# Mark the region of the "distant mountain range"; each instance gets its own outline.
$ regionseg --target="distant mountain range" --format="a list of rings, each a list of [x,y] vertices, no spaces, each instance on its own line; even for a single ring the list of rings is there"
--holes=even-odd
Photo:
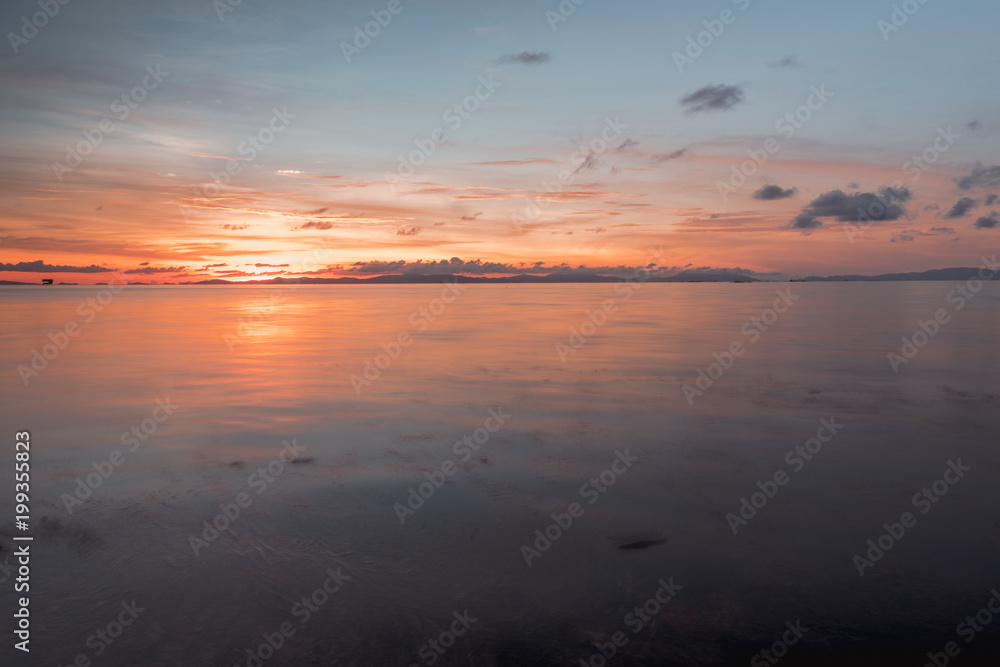
[[[884,274],[875,276],[851,275],[843,275],[824,277],[815,276],[802,279],[802,282],[829,281],[841,282],[848,281],[964,281],[974,277],[978,278],[979,268],[960,267],[956,268],[935,269],[922,272]]]
[[[383,275],[366,278],[345,277],[337,278],[274,278],[266,280],[236,281],[217,279],[194,282],[182,282],[178,285],[272,285],[295,284],[419,284],[440,283],[446,280],[453,280],[462,283],[507,283],[516,284],[539,283],[545,284],[566,283],[611,283],[621,281],[622,277],[583,273],[567,274],[529,275],[525,274],[494,278],[449,274],[416,275],[412,274]],[[871,276],[857,275],[813,276],[790,282],[904,281],[964,281],[978,276],[979,268],[958,267],[954,268],[935,269],[922,272],[896,273]],[[688,271],[669,277],[652,277],[647,282],[666,283],[689,282],[726,282],[747,283],[763,281],[738,273],[720,273]],[[36,285],[40,284],[14,281],[0,281],[0,285]],[[132,285],[142,285],[147,283],[128,283]]]
[[[345,277],[339,278],[276,278],[265,280],[246,281],[239,283],[219,279],[180,284],[210,285],[233,284],[389,284],[417,284],[440,283],[446,280],[452,280],[462,283],[602,283],[611,283],[621,281],[621,277],[587,273],[532,275],[524,274],[494,278],[453,274],[395,274],[375,276],[368,278]],[[683,272],[674,276],[649,278],[647,282],[758,282],[743,274],[727,273]]]

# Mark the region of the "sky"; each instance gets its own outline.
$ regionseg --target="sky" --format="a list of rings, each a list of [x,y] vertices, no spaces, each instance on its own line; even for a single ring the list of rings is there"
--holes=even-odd
[[[408,272],[498,275],[583,271],[626,275],[643,266],[665,276],[685,270],[727,270],[771,279],[840,274],[872,274],[977,265],[1000,249],[1000,93],[996,73],[1000,6],[990,0],[806,3],[789,0],[488,2],[437,0],[308,1],[168,0],[151,4],[91,0],[9,0],[0,7],[2,103],[0,110],[0,280],[68,282],[242,280],[280,276],[362,276]]]

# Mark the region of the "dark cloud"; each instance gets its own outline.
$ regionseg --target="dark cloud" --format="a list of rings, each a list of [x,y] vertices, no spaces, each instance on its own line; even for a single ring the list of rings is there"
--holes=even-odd
[[[506,54],[500,57],[495,61],[499,64],[512,63],[519,63],[529,65],[536,65],[545,63],[551,61],[551,55],[546,52],[530,52],[527,51],[516,54]]]
[[[930,204],[925,206],[923,210],[925,211],[929,211],[940,210],[940,206],[936,204]]]
[[[980,164],[974,167],[968,175],[954,180],[960,190],[967,190],[977,187],[995,187],[1000,186],[1000,166],[985,166]]]
[[[807,230],[816,229],[824,224],[819,219],[812,215],[807,213],[801,213],[792,220],[789,226],[794,229]]]
[[[213,264],[204,266],[203,269],[219,268],[223,267],[227,267],[229,265],[226,263],[219,263],[217,264]]]
[[[861,186],[856,182],[851,182],[847,184],[847,187],[851,189],[857,189]]]
[[[639,144],[638,142],[630,138],[626,138],[615,150],[621,152],[629,149]]]
[[[58,265],[51,265],[47,264],[42,260],[27,262],[20,262],[16,264],[6,263],[0,263],[0,271],[33,272],[60,273],[96,273],[111,272],[115,270],[110,268],[102,267],[96,265],[84,266]]]
[[[277,264],[279,265],[264,263],[256,263],[251,266],[258,268],[278,268],[289,267],[289,264]]]
[[[145,267],[133,269],[125,270],[123,274],[137,274],[150,275],[162,273],[174,273],[185,272],[187,267],[186,266],[170,267],[153,267],[145,266]]]
[[[898,242],[911,242],[915,240],[915,237],[912,232],[905,231],[896,235],[891,238],[891,242],[895,243]]]
[[[987,216],[980,217],[973,225],[978,229],[991,229],[996,228],[999,223],[1000,225],[1000,219],[997,212],[993,211]]]
[[[985,200],[985,206],[992,206],[998,199],[998,194],[989,194]]]
[[[801,62],[793,55],[789,55],[775,62],[767,65],[772,68],[778,68],[787,67],[798,68],[803,66]]]
[[[459,219],[470,221],[475,220],[482,215],[482,212],[478,212],[471,215],[464,215]],[[438,223],[435,223],[435,226],[439,226]]]
[[[298,229],[305,229],[328,230],[334,227],[334,224],[329,222],[323,221],[311,221],[301,225]]]
[[[677,159],[687,154],[688,150],[687,148],[681,148],[670,153],[658,154],[652,156],[652,161],[656,163],[662,163],[671,160]]]
[[[955,229],[948,227],[932,227],[930,231],[945,234],[952,234],[957,233]]]
[[[974,199],[968,197],[964,197],[955,203],[950,210],[943,215],[947,219],[955,219],[967,216],[971,210],[977,206],[978,202]]]
[[[967,127],[974,132],[981,128],[981,123],[977,120],[973,120],[967,123]]]
[[[702,112],[722,111],[731,109],[738,104],[744,101],[744,94],[742,88],[738,86],[724,85],[708,85],[688,95],[680,100],[681,105],[686,107],[685,114],[690,115]]]
[[[250,226],[246,224],[241,225],[233,224],[226,224],[221,226],[224,229],[231,230],[235,230],[237,231],[246,229]]]
[[[596,153],[592,151],[587,154],[585,159],[573,173],[576,174],[586,171],[595,170],[600,165],[600,161]]]
[[[811,202],[790,224],[790,228],[807,230],[817,228],[823,224],[819,218],[830,217],[842,222],[862,221],[867,222],[896,220],[903,216],[906,212],[902,204],[912,199],[912,193],[905,187],[896,189],[884,186],[877,192],[860,192],[848,194],[838,189],[822,194]]]
[[[410,227],[408,228],[404,227],[400,227],[397,231],[397,236],[414,236],[420,233],[420,228],[416,227]]]
[[[300,215],[307,216],[311,216],[320,215],[328,211],[328,208],[325,207],[321,208],[306,212]]]
[[[759,189],[753,195],[755,199],[769,201],[793,197],[797,191],[797,188],[784,189],[777,185],[765,185]]]
[[[140,266],[148,266],[149,264],[149,262],[143,262],[138,265]]]

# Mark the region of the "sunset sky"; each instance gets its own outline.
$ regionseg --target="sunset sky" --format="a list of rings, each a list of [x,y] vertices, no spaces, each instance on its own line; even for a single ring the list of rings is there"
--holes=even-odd
[[[656,261],[662,274],[695,268],[736,269],[771,278],[977,266],[1000,245],[1000,89],[997,84],[999,6],[990,0],[912,2],[913,15],[893,14],[893,3],[856,0],[824,3],[749,0],[698,2],[610,0],[474,3],[446,0],[345,2],[169,0],[153,3],[70,0],[51,17],[40,15],[38,1],[10,0],[0,8],[3,141],[0,184],[0,280],[105,283],[115,270],[136,281],[178,282],[220,278],[368,275],[409,272],[507,274],[578,269],[621,274]],[[750,175],[740,185],[731,176],[744,162]],[[858,227],[859,206],[872,217]],[[653,259],[650,249],[663,247],[663,261]],[[758,167],[746,151],[767,159]]]

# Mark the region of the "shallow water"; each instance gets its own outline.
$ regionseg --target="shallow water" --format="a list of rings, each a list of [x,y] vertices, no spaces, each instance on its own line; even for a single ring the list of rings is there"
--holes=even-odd
[[[1000,285],[989,283],[959,311],[946,299],[954,284],[932,283],[646,284],[627,296],[612,285],[467,285],[446,305],[441,286],[133,287],[104,295],[100,313],[86,304],[102,287],[2,288],[3,437],[27,429],[32,440],[32,651],[15,664],[68,665],[81,653],[97,665],[256,665],[247,655],[285,623],[294,631],[264,665],[426,665],[504,665],[603,664],[595,655],[621,632],[612,665],[746,665],[797,620],[809,631],[789,649],[781,664],[922,664],[949,640],[960,643],[962,665],[985,664],[1000,651],[1000,617],[966,644],[955,625],[983,608],[1000,581],[1000,458],[996,446],[1000,423]],[[896,374],[885,357],[940,308],[951,318]],[[909,510],[916,522],[862,577],[852,559]],[[681,390],[736,340],[746,349],[691,405]],[[735,534],[727,517],[780,469],[788,479]],[[26,385],[18,370],[71,321],[81,329]],[[251,503],[196,555],[190,539],[243,492]],[[959,460],[969,468],[924,515],[911,499]],[[815,436],[823,418],[844,426],[797,471],[785,454]],[[528,564],[522,548],[576,502],[579,516]],[[790,287],[793,304],[755,339],[743,327]],[[111,645],[90,638],[134,599],[143,610]],[[67,505],[67,497],[117,449],[122,456],[85,500]],[[317,590],[337,568],[347,580],[307,617],[296,603]],[[615,310],[574,348],[569,335],[608,299]],[[474,619],[442,654],[426,646],[465,612]],[[672,580],[675,595],[640,621],[630,614]],[[294,440],[300,461],[273,465],[269,483],[254,475]],[[421,484],[428,498],[400,524],[399,508]],[[413,335],[394,360],[377,357],[403,331]],[[509,416],[494,433],[482,430],[492,408]],[[4,558],[15,548],[7,520],[0,534]],[[488,435],[477,453],[455,441]],[[14,513],[6,490],[0,510]],[[177,404],[167,416],[156,400]]]

